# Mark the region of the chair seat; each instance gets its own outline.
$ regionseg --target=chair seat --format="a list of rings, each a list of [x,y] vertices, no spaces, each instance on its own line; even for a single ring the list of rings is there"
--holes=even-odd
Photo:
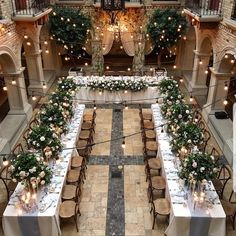
[[[63,188],[62,195],[62,199],[68,200],[72,199],[76,197],[76,190],[77,186],[73,185],[65,185]]]
[[[83,122],[81,128],[83,130],[90,130],[92,127],[92,122],[86,121],[87,122]]]
[[[143,124],[145,129],[154,129],[154,123],[148,120],[144,120],[144,123]]]
[[[157,145],[156,141],[147,141],[146,144],[146,149],[149,151],[157,151],[158,146]]]
[[[223,187],[223,186],[222,182],[218,179],[214,179],[216,180],[212,180],[212,182],[216,191],[222,191]]]
[[[148,159],[148,164],[150,169],[154,169],[157,170],[161,169],[161,166],[162,168],[161,162],[159,158],[150,158],[152,159]]]
[[[93,114],[84,114],[83,116],[83,120],[86,121],[92,121],[93,118]]]
[[[90,131],[88,130],[82,130],[79,135],[79,139],[80,139],[84,140],[89,139],[90,135]]]
[[[83,149],[87,148],[88,143],[87,140],[78,140],[77,143],[77,149]]]
[[[81,167],[84,159],[84,157],[80,156],[74,156],[73,158],[72,156],[71,163],[71,167],[76,168]]]
[[[143,119],[144,120],[150,120],[151,122],[152,118],[152,114],[150,113],[142,113]]]
[[[67,182],[75,183],[74,182],[78,181],[78,180],[80,176],[80,170],[76,169],[71,169],[73,170],[69,170],[67,176],[67,180],[66,178]]]
[[[156,138],[156,134],[154,130],[146,130],[145,133],[146,138],[149,139],[155,139]]]
[[[73,201],[65,201],[61,203],[60,207],[59,214],[61,218],[69,218],[75,215],[75,211],[76,203]]]
[[[236,210],[236,206],[231,203],[230,202],[225,200],[221,200],[221,203],[226,215],[227,216],[231,216],[235,214]]]
[[[166,183],[165,179],[161,176],[153,176],[151,179],[152,183],[152,187],[155,189],[160,190],[164,190],[166,187]]]
[[[154,202],[155,207],[155,211],[160,215],[169,215],[170,213],[170,204],[168,200],[164,198],[158,198],[160,199],[156,199]]]

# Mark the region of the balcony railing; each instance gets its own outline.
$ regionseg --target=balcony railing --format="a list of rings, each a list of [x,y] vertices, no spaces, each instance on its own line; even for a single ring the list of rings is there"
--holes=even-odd
[[[195,13],[200,16],[211,16],[209,15],[216,16],[221,16],[222,10],[222,4],[223,0],[186,0],[186,3],[185,8],[190,10],[190,11]]]
[[[143,1],[141,0],[125,0],[125,3],[137,3],[142,4]],[[101,0],[94,0],[94,4],[99,3],[101,3]]]
[[[13,16],[24,15],[30,15],[35,16],[39,14],[45,10],[49,8],[50,2],[50,0],[10,0],[12,1],[13,15]]]

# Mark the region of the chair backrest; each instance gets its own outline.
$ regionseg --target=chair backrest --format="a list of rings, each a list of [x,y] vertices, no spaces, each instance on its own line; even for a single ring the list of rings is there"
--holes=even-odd
[[[222,165],[219,172],[218,177],[218,179],[222,182],[223,186],[223,189],[227,183],[232,177],[232,173],[231,168],[227,165]]]
[[[198,124],[199,124],[200,121],[202,121],[202,115],[198,109],[196,109],[193,114],[193,121]]]
[[[210,153],[210,155],[214,156],[215,162],[219,162],[218,161],[221,156],[220,152],[214,147],[212,147],[212,149]]]
[[[201,122],[200,120],[198,124],[199,128],[204,129],[205,129],[205,124],[201,119]]]
[[[28,143],[28,138],[30,130],[29,128],[25,130],[23,134],[23,137],[22,137],[26,144],[26,146],[29,150],[30,146]]]
[[[24,153],[24,149],[21,143],[18,143],[12,150],[12,154],[17,155],[20,153]]]
[[[39,125],[39,121],[35,118],[29,123],[29,127],[31,130],[34,126]]]

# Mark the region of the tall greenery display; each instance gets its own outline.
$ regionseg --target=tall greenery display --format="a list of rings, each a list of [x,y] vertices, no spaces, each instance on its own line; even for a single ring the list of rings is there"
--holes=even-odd
[[[90,18],[86,16],[82,13],[80,9],[68,7],[54,7],[52,12],[50,16],[50,32],[53,38],[59,43],[63,45],[65,49],[69,51],[70,55],[71,54],[79,55],[78,54],[85,43],[86,39],[88,35],[88,32],[91,27],[91,22]]]
[[[168,49],[170,50],[171,47],[177,44],[178,40],[184,35],[186,31],[187,23],[186,19],[177,11],[173,9],[156,9],[151,16],[148,24],[147,25],[147,32],[150,36],[160,56],[160,54],[161,50]]]

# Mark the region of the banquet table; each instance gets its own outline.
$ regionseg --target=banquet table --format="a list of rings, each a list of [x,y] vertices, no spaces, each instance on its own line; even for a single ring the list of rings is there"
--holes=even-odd
[[[170,137],[166,132],[162,132],[160,125],[165,124],[165,120],[162,118],[160,104],[153,104],[151,107],[156,131],[157,135],[156,135],[159,146],[158,154],[161,158],[162,166],[162,174],[166,180],[166,196],[169,200],[171,205],[171,210],[169,224],[165,232],[167,236],[224,236],[226,232],[226,216],[217,194],[211,181],[205,184],[206,201],[210,202],[210,205],[203,207],[194,207],[191,192],[188,187],[184,185],[183,181],[178,177],[179,165],[179,159],[172,153],[170,143]]]
[[[70,167],[70,162],[71,156],[76,154],[77,152],[75,147],[77,139],[81,129],[82,122],[85,105],[81,104],[75,105],[74,116],[68,125],[68,133],[62,137],[63,151],[59,155],[61,160],[60,164],[51,165],[53,171],[53,175],[50,185],[40,188],[37,192],[37,208],[34,212],[19,211],[19,198],[21,197],[23,186],[19,183],[11,197],[7,207],[3,215],[3,219],[2,221],[4,233],[7,236],[56,236],[61,235],[59,220],[59,209],[61,201],[61,195],[63,186],[66,180],[66,174]]]
[[[81,86],[79,91],[77,93],[76,99],[77,99],[84,103],[88,102],[92,102],[94,101],[99,104],[108,102],[113,103],[119,103],[123,102],[132,103],[151,103],[156,100],[157,94],[157,88],[156,86],[158,82],[166,76],[161,75],[159,76],[145,76],[141,77],[137,76],[108,76],[104,77],[96,76],[75,76],[74,78],[77,84]],[[97,90],[93,90],[87,86],[88,82],[95,80],[101,80],[105,78],[111,80],[125,80],[129,79],[133,80],[138,79],[143,79],[147,81],[150,86],[143,90],[135,92],[133,91],[113,91],[113,92],[105,90],[102,93]]]

